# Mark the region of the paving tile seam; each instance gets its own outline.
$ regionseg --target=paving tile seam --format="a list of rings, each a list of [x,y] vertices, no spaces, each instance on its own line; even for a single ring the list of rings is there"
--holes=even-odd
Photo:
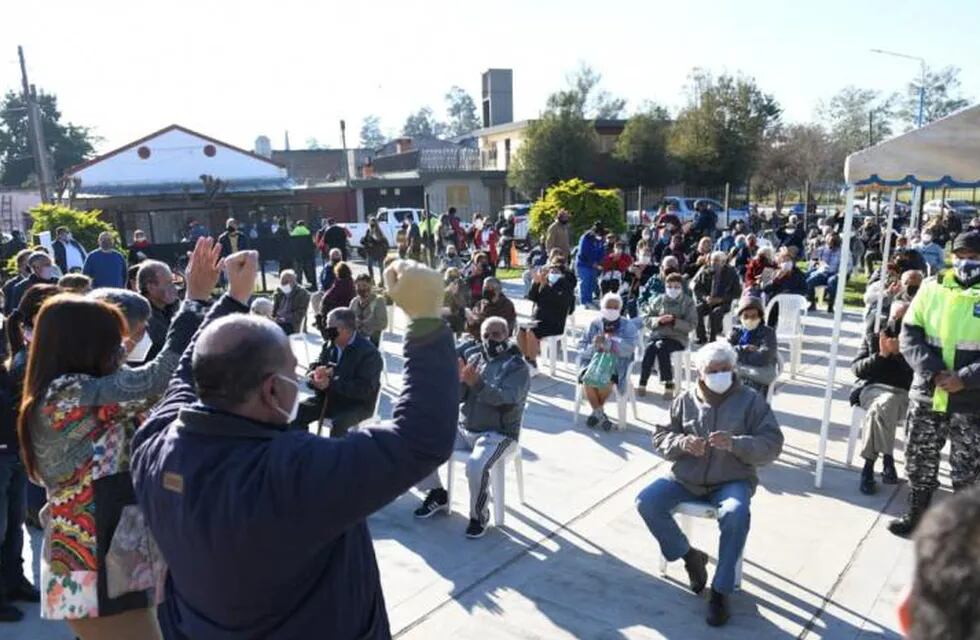
[[[509,568],[531,553],[541,548],[544,543],[555,538],[560,534],[566,531],[570,531],[571,527],[604,505],[629,487],[637,483],[664,464],[667,460],[660,460],[655,464],[649,467],[588,507],[581,512],[562,523],[551,532],[539,538],[532,544],[524,548],[468,585],[448,594],[448,596],[431,609],[395,633],[392,637],[397,638],[409,632],[428,620],[432,616],[451,603],[463,597],[483,583],[496,575]]]
[[[848,560],[833,584],[821,601],[819,606],[797,637],[797,640],[806,640],[811,633],[818,634],[814,628],[817,622],[825,612],[832,598],[855,562],[858,555],[871,535],[880,524],[892,503],[900,492],[902,485],[898,483],[893,490],[891,495],[867,530],[858,542]]]

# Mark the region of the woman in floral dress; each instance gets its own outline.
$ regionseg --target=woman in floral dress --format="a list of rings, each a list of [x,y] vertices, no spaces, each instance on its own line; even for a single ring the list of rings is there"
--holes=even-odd
[[[133,320],[132,309],[128,309],[129,323],[114,304],[68,294],[57,295],[43,304],[35,325],[29,355],[18,434],[27,472],[47,489],[48,504],[42,513],[44,544],[41,566],[42,618],[66,620],[74,633],[84,640],[107,638],[160,638],[154,610],[154,591],[163,572],[135,501],[129,469],[130,442],[145,413],[163,393],[182,354],[203,318],[203,306],[217,280],[219,271],[218,251],[209,239],[199,240],[188,268],[188,297],[171,325],[166,346],[154,360],[135,369],[124,365],[128,354],[140,341],[146,323]]]

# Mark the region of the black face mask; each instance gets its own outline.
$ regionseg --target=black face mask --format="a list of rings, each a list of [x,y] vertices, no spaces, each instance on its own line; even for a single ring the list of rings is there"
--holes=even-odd
[[[335,259],[331,258],[330,260],[331,264],[335,265],[339,263],[342,260],[338,259]]]
[[[910,285],[905,288],[905,293],[909,299],[913,298],[919,289],[919,285]]]
[[[502,341],[487,339],[483,340],[483,348],[488,358],[494,358],[503,353],[507,350],[507,340]]]
[[[324,337],[328,340],[335,341],[339,335],[339,330],[335,327],[326,327],[324,330]]]
[[[482,296],[485,300],[492,301],[497,297],[494,291],[485,288],[482,292]]]

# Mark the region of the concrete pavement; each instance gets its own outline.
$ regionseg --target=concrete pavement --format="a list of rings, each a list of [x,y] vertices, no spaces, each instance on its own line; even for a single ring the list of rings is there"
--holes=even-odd
[[[716,638],[833,638],[898,637],[894,608],[912,567],[911,544],[888,534],[883,522],[904,507],[905,487],[883,487],[876,496],[863,496],[857,491],[858,471],[841,467],[851,413],[846,400],[851,379],[847,367],[856,350],[861,326],[857,315],[849,312],[841,342],[828,461],[822,490],[814,490],[813,475],[826,373],[831,319],[820,312],[809,319],[802,369],[796,380],[780,379],[773,404],[787,440],[781,459],[760,471],[761,483],[752,504],[753,521],[745,554],[743,589],[733,597],[734,615],[727,629],[720,633],[703,625],[705,602],[684,589],[684,568],[675,562],[664,579],[658,575],[658,547],[635,511],[633,499],[666,465],[652,450],[648,431],[667,418],[667,403],[649,396],[638,403],[639,414],[626,431],[605,433],[572,427],[573,370],[561,366],[555,378],[542,375],[534,378],[522,439],[527,505],[518,504],[512,468],[507,469],[506,525],[473,542],[463,536],[467,490],[463,474],[457,474],[453,513],[419,522],[410,515],[422,497],[410,492],[370,518],[394,636],[413,640],[439,638]],[[61,623],[41,623],[33,606],[24,623],[0,627],[0,637],[12,640],[71,638]],[[384,344],[389,375],[381,405],[382,417],[387,418],[401,379],[401,337],[386,333]],[[717,524],[698,520],[692,540],[714,557],[717,549]],[[516,282],[505,285],[523,315],[531,310]],[[577,311],[579,328],[596,312]],[[651,380],[650,390],[659,393],[659,385]],[[315,352],[320,340],[310,337]]]

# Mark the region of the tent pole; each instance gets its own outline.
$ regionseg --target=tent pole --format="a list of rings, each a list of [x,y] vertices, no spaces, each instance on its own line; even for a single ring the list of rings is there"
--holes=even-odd
[[[851,255],[850,248],[850,243],[852,235],[854,200],[854,186],[849,184],[846,199],[846,207],[837,284],[834,307],[834,321],[828,365],[827,384],[825,391],[823,413],[821,424],[819,448],[816,466],[815,485],[818,489],[822,487],[823,474],[829,431],[831,408],[837,364],[838,348],[842,318],[844,294]]]
[[[919,216],[919,212],[921,204],[922,194],[922,188],[918,186],[913,187],[912,209],[910,215],[910,228],[914,230],[918,228]]]
[[[881,285],[881,294],[878,299],[874,326],[876,334],[880,331],[881,317],[884,297],[887,291],[887,266],[890,255],[893,232],[893,228],[894,212],[896,208],[897,188],[893,188],[891,194],[891,206],[888,215],[886,229],[886,235],[884,241],[879,282]]]

